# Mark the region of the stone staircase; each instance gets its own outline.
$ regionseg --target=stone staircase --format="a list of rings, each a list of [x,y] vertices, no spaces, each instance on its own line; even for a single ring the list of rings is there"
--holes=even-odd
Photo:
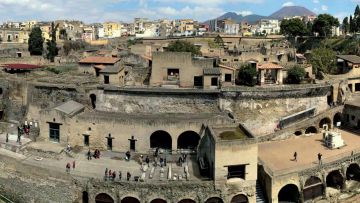
[[[256,203],[267,203],[267,202],[264,195],[263,191],[258,181],[256,183]]]

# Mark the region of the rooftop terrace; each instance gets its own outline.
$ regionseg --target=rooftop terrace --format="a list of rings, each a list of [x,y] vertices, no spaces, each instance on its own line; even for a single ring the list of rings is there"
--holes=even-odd
[[[332,150],[323,145],[322,138],[322,133],[312,135],[305,137],[294,137],[287,140],[267,142],[259,144],[259,158],[263,163],[267,169],[271,170],[272,173],[277,175],[290,173],[304,170],[318,165],[318,159],[317,154],[322,153],[322,162],[325,164],[351,155],[352,152],[360,152],[360,137],[358,134],[339,129],[335,130],[341,132],[343,138],[345,142],[346,146],[339,149]],[[294,152],[297,152],[297,161],[293,161]]]

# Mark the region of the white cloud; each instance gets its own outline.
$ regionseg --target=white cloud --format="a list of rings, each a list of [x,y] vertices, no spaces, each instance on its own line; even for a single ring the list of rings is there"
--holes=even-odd
[[[338,18],[339,22],[343,22],[341,21],[346,17],[350,16],[352,14],[350,13],[344,12],[340,12],[333,15],[337,18]]]
[[[321,2],[318,0],[313,0],[313,3],[317,4]]]
[[[247,16],[253,14],[253,12],[252,11],[248,11],[247,10],[243,11],[237,12],[238,15]]]
[[[286,2],[281,6],[283,7],[294,6],[295,5],[294,2]]]
[[[221,5],[233,3],[233,4],[238,3],[252,3],[257,4],[262,3],[266,0],[154,0],[155,2],[172,3],[178,2],[179,3],[189,4],[206,5]],[[151,0],[147,0],[149,1]]]
[[[328,10],[328,6],[324,5],[322,5],[321,8],[322,11],[327,11]]]

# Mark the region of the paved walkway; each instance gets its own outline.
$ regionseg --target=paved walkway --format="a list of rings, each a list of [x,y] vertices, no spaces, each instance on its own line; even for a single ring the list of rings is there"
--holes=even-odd
[[[118,175],[120,170],[122,174],[122,181],[126,181],[126,176],[127,172],[131,172],[131,181],[134,181],[134,176],[141,176],[143,172],[140,165],[137,160],[124,161],[125,153],[101,152],[101,159],[96,159],[88,160],[86,155],[87,151],[80,152],[75,158],[69,158],[66,154],[62,154],[59,159],[45,158],[29,154],[23,155],[9,151],[4,149],[0,149],[0,155],[3,155],[15,158],[22,161],[24,164],[31,165],[55,171],[64,172],[66,171],[66,164],[70,162],[71,166],[70,175],[87,178],[104,179],[105,167],[116,172],[116,181],[119,181]],[[150,166],[145,173],[145,177],[144,182],[163,181],[168,181],[168,175],[169,167],[171,167],[172,179],[176,173],[177,176],[181,175],[183,181],[185,178],[185,165],[188,165],[189,172],[189,176],[188,180],[195,181],[200,179],[197,165],[195,161],[194,162],[195,157],[189,157],[188,162],[183,165],[183,167],[178,166],[175,162],[180,155],[166,155],[168,163],[166,167],[161,168],[160,166],[154,167],[150,162]],[[151,168],[154,168],[152,178],[150,178],[150,174]],[[72,168],[73,161],[75,161],[75,169]]]

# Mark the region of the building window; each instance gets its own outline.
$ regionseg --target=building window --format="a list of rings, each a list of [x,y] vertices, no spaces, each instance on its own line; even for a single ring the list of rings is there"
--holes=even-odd
[[[109,76],[105,75],[104,76],[104,84],[109,84]]]
[[[228,60],[226,59],[222,59],[223,62],[226,62]]]
[[[84,146],[89,146],[89,135],[84,135]]]
[[[217,77],[213,77],[212,79],[211,77],[211,86],[218,86],[218,78]]]
[[[267,62],[268,60],[268,58],[264,58],[264,61]]]
[[[352,121],[356,120],[355,119],[355,116],[354,115],[351,117]]]
[[[350,118],[349,114],[346,114],[346,121],[349,122],[350,122]]]
[[[225,74],[225,82],[231,82],[232,80],[232,74]]]
[[[179,79],[179,69],[168,69],[167,72],[167,80],[170,81],[178,81]]]
[[[49,123],[49,137],[51,141],[58,142],[60,141],[60,124],[54,123]]]
[[[228,166],[228,174],[227,179],[236,178],[238,178],[245,179],[246,171],[246,165],[234,165],[232,166]]]
[[[240,60],[238,59],[234,59],[234,62],[238,62]]]

